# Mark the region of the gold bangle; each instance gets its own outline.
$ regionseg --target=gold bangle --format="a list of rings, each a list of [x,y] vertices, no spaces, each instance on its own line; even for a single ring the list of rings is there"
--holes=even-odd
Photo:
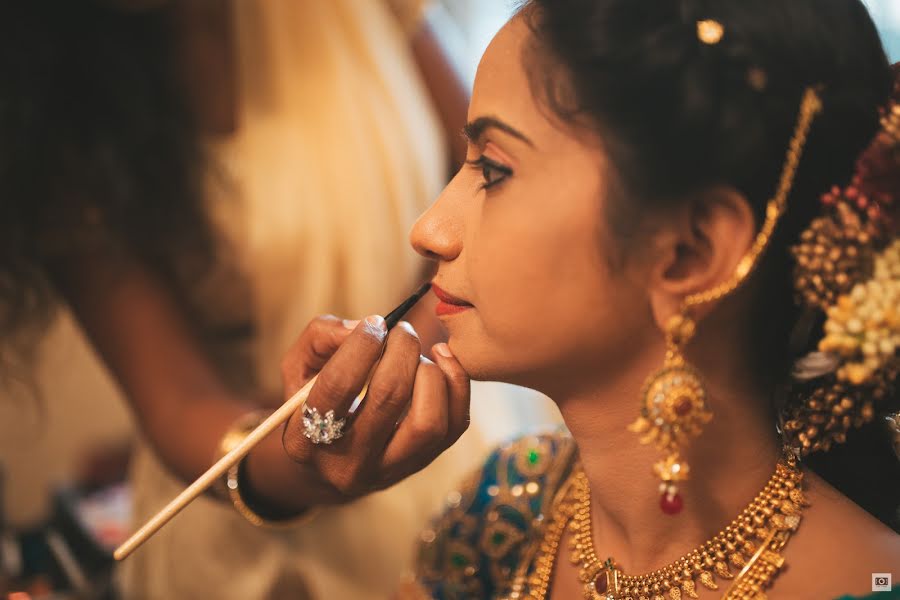
[[[246,520],[255,526],[264,528],[281,529],[298,525],[313,519],[318,512],[313,509],[308,509],[298,516],[278,519],[266,518],[250,507],[241,495],[240,486],[241,468],[246,457],[228,470],[224,478],[224,490],[236,511]],[[237,419],[223,436],[219,444],[219,457],[223,456],[229,452],[241,442],[263,421],[271,414],[267,411],[257,410],[246,414]]]

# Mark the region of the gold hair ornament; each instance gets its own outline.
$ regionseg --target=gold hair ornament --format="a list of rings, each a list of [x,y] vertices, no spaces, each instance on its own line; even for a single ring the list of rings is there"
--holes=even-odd
[[[715,45],[719,43],[724,36],[725,31],[723,26],[720,22],[710,19],[698,21],[696,25],[697,29],[697,36],[700,41],[708,45]]]
[[[712,19],[705,19],[696,22],[696,31],[697,39],[704,44],[711,46],[718,45],[724,37],[725,33],[725,28],[720,22]],[[750,88],[757,92],[763,92],[766,88],[768,84],[768,76],[765,70],[757,66],[753,66],[748,69],[745,77],[746,81]]]
[[[843,189],[835,187],[821,197],[825,214],[813,220],[791,251],[796,261],[794,283],[798,303],[811,311],[820,311],[825,313],[824,333],[815,350],[797,361],[794,367],[791,395],[782,415],[782,429],[786,442],[804,455],[816,451],[827,451],[835,444],[844,443],[850,430],[874,420],[877,405],[896,395],[896,385],[900,367],[900,242],[897,238],[892,212],[900,185],[900,104],[895,100],[884,112],[881,131],[857,163],[856,172],[850,185]]]
[[[823,107],[817,92],[812,88],[807,88],[803,95],[796,127],[788,148],[786,159],[775,195],[767,204],[765,220],[751,247],[728,280],[709,290],[685,297],[680,313],[669,320],[664,331],[667,349],[662,368],[647,379],[641,394],[642,405],[640,416],[628,429],[641,435],[641,444],[654,444],[665,456],[652,467],[660,481],[660,507],[666,514],[678,514],[684,506],[676,484],[689,478],[690,468],[681,455],[680,448],[702,432],[702,428],[713,418],[708,406],[706,390],[699,372],[684,357],[684,348],[696,332],[696,323],[691,314],[693,308],[722,299],[741,285],[758,265],[761,256],[770,242],[776,226],[785,209],[809,132],[814,119]]]

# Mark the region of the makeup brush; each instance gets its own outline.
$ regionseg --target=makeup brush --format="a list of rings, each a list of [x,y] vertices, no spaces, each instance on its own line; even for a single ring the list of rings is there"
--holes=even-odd
[[[147,522],[114,552],[115,559],[119,561],[123,560],[160,529],[191,502],[201,495],[241,460],[261,441],[289,419],[293,414],[304,406],[317,379],[316,375],[305,385],[249,434],[240,443],[224,456]],[[384,318],[388,331],[398,324],[403,317],[431,288],[431,283],[426,283]]]

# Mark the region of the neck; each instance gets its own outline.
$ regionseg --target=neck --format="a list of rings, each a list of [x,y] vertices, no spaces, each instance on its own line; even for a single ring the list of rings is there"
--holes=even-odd
[[[656,367],[648,365],[633,376],[623,375],[613,382],[590,390],[556,396],[562,415],[579,448],[582,464],[591,486],[594,538],[599,558],[612,557],[627,574],[638,575],[663,567],[703,544],[721,530],[750,503],[774,472],[780,451],[773,430],[771,412],[763,409],[770,401],[764,394],[740,391],[753,389],[752,385],[741,385],[742,378],[737,370],[714,358],[702,366],[714,419],[682,454],[691,467],[691,480],[678,483],[685,508],[675,516],[665,515],[659,507],[659,483],[651,467],[662,456],[652,445],[640,446],[638,436],[626,428],[638,415],[640,391],[645,378]]]

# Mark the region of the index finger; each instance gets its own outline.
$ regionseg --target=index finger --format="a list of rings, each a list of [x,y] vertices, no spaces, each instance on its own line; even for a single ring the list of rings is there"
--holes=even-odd
[[[384,318],[376,315],[367,318],[359,323],[321,370],[307,400],[307,406],[317,409],[321,414],[333,409],[338,418],[344,417],[363,388],[375,364],[381,356],[387,331]]]
[[[320,370],[334,354],[356,326],[347,321],[343,321],[331,315],[323,315],[310,322],[298,338],[288,350],[282,360],[281,365],[282,380],[285,398],[289,398]]]

